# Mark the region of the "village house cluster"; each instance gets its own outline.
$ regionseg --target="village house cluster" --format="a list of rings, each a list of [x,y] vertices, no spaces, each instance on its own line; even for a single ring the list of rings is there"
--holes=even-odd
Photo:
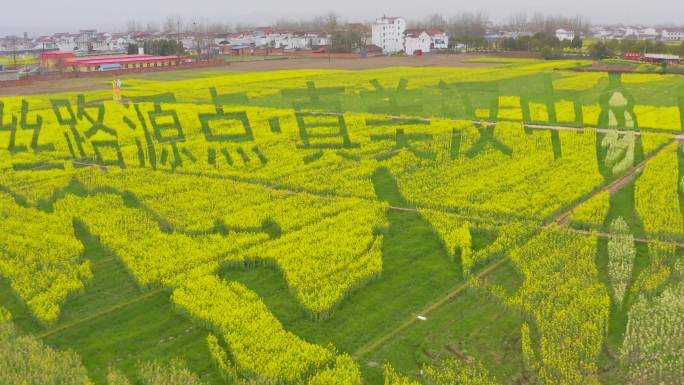
[[[592,28],[591,37],[604,40],[645,40],[678,41],[684,41],[684,28],[676,28],[672,27],[666,28],[658,28],[643,26],[626,27],[626,26],[596,26]]]
[[[21,74],[42,74],[48,72],[95,72],[111,70],[144,70],[218,60],[218,56],[266,56],[360,58],[392,54],[419,55],[443,51],[460,51],[474,48],[457,40],[458,25],[448,25],[449,30],[456,35],[451,36],[444,29],[410,24],[405,18],[383,16],[370,23],[352,23],[335,25],[331,30],[300,30],[271,27],[260,27],[228,33],[187,31],[179,32],[137,32],[113,33],[87,29],[72,33],[56,33],[51,35],[32,37],[28,35],[0,37],[0,74],[0,80],[17,80]],[[684,41],[684,28],[637,26],[599,26],[574,31],[572,26],[544,32],[546,36],[552,35],[560,42],[582,43],[580,39],[656,41],[670,43]],[[501,49],[500,42],[536,37],[530,27],[497,25],[488,21],[481,25],[479,38],[486,43],[484,49]],[[663,64],[680,64],[679,55],[660,53],[642,53],[624,52],[624,58]]]
[[[34,54],[49,51],[72,52],[80,54],[126,53],[130,45],[141,45],[145,42],[164,39],[177,41],[185,50],[194,52],[198,50],[218,54],[246,55],[259,54],[283,54],[287,51],[329,52],[332,41],[332,35],[325,31],[301,31],[263,27],[255,29],[222,34],[218,33],[170,32],[132,32],[120,33],[102,32],[92,29],[81,30],[75,33],[57,33],[47,36],[29,37],[26,33],[22,36],[10,36],[0,37],[0,53]],[[409,28],[406,19],[399,17],[388,17],[384,16],[375,20],[370,26],[360,23],[350,23],[340,28],[346,31],[354,31],[360,35],[360,46],[353,49],[359,53],[376,54],[380,53],[389,54],[401,52],[411,55],[455,47],[454,41],[449,45],[450,38],[445,30],[437,28]],[[644,26],[593,26],[590,32],[581,37],[594,39],[684,41],[684,28],[659,28]],[[489,41],[533,35],[532,32],[510,30],[505,27],[489,25],[484,38]],[[561,41],[575,39],[576,31],[557,29],[554,35]]]
[[[0,52],[37,53],[48,51],[55,51],[81,53],[122,53],[127,51],[130,45],[142,45],[145,41],[164,40],[173,40],[179,42],[188,51],[195,51],[199,48],[203,50],[222,54],[241,53],[247,47],[251,50],[257,48],[268,48],[284,50],[306,50],[329,46],[332,38],[328,33],[321,31],[307,31],[277,30],[272,27],[260,27],[253,30],[222,34],[218,33],[170,32],[137,32],[119,33],[99,32],[95,30],[82,30],[76,33],[56,33],[50,36],[28,37],[26,33],[23,37],[14,36],[0,37]]]
[[[380,17],[372,24],[372,44],[381,48],[384,53],[394,53],[403,52],[409,55],[428,53],[432,50],[446,49],[449,48],[449,38],[445,31],[438,28],[427,28],[407,29],[407,25],[406,20],[400,17]]]
[[[0,53],[33,54],[51,51],[69,52],[85,54],[126,53],[131,45],[141,46],[145,41],[164,40],[173,40],[179,42],[187,52],[201,51],[217,54],[240,55],[266,54],[275,55],[301,51],[326,52],[330,49],[332,38],[330,33],[323,31],[301,31],[282,29],[271,27],[260,27],[255,29],[222,34],[218,33],[168,32],[133,32],[121,33],[99,32],[95,30],[81,30],[76,33],[58,33],[48,36],[29,37],[26,33],[22,36],[8,36],[0,38]],[[351,23],[342,28],[346,31],[353,31],[360,36],[360,46],[355,48],[356,53],[373,54],[404,52],[408,54],[426,53],[432,50],[449,48],[449,38],[445,31],[437,28],[407,29],[406,20],[400,17],[384,17],[378,19],[369,27],[361,23]]]

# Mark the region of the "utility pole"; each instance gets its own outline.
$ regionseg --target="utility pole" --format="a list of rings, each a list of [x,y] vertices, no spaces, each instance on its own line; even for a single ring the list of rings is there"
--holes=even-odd
[[[17,61],[17,38],[16,36],[12,36],[10,41],[11,43],[13,59],[14,70],[18,70]]]
[[[181,23],[180,16],[177,20],[177,37],[176,35],[177,41],[177,48],[176,46],[177,54],[177,65],[180,65],[180,60],[181,48],[182,43],[180,39],[180,25]]]
[[[194,38],[197,44],[197,51],[196,60],[199,64],[199,62],[201,58],[201,49],[200,44],[198,31],[197,22],[193,22],[194,36]]]

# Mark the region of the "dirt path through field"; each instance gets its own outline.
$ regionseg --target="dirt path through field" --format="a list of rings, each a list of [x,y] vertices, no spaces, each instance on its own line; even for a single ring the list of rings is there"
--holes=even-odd
[[[424,322],[417,318],[420,315],[426,317],[460,294],[469,287],[469,282],[466,281],[459,284],[439,300],[429,304],[402,323],[393,329],[384,334],[379,336],[357,350],[352,355],[355,359],[359,359],[374,351],[378,350],[390,340],[418,322]],[[542,229],[546,229],[556,224],[562,225],[572,213],[575,208],[592,197],[604,191],[617,192],[635,178],[637,173],[642,171],[649,160],[656,156],[666,147],[671,143],[671,141],[647,157],[623,176],[591,193],[581,201],[575,205],[561,213],[548,222]],[[473,276],[478,280],[484,278],[509,261],[509,257],[504,257],[494,262]],[[398,207],[391,207],[390,209],[401,211],[416,211],[415,209]],[[586,235],[595,234],[589,231],[569,229],[571,231]],[[649,243],[658,242],[660,241],[639,238],[637,242]],[[543,126],[546,128],[567,130],[567,127],[559,127]],[[605,237],[610,237],[609,233],[600,233],[596,236]],[[683,137],[676,140],[684,141]]]
[[[354,352],[351,356],[357,360],[363,357],[367,354],[380,348],[391,339],[398,335],[411,326],[420,322],[426,322],[420,320],[418,316],[427,316],[447,303],[467,289],[470,285],[469,281],[464,281],[448,292],[445,296],[438,300],[429,304],[419,311],[411,315],[411,317],[395,328],[388,332],[374,339]],[[473,276],[474,279],[480,279],[495,271],[510,260],[507,258],[501,258],[488,266]]]
[[[482,56],[465,54],[440,54],[438,55],[412,56],[384,56],[361,59],[330,59],[324,58],[273,60],[234,62],[228,67],[229,70],[250,71],[262,71],[308,69],[360,70],[393,67],[493,67],[496,63],[474,63],[468,61]]]
[[[545,227],[545,229],[555,224],[562,225],[566,224],[575,209],[595,196],[603,192],[607,191],[612,195],[616,194],[616,193],[636,179],[637,175],[642,172],[649,161],[662,152],[666,148],[673,142],[668,142],[657,150],[645,157],[645,159],[630,169],[627,173],[608,184],[596,190],[564,212],[557,216],[553,221],[548,223]]]
[[[89,321],[95,319],[99,318],[105,315],[113,313],[128,306],[152,297],[166,290],[166,288],[159,288],[154,290],[142,293],[142,294],[126,302],[118,304],[109,308],[108,308],[84,318],[75,320],[74,321],[55,328],[38,335],[35,337],[42,339],[51,336]]]
[[[655,239],[646,238],[640,237],[634,237],[634,242],[644,244],[653,244],[672,245],[676,245],[677,247],[684,248],[684,242],[672,241],[666,241]],[[595,235],[600,238],[605,238],[607,239],[614,235],[610,233],[606,232],[599,232],[587,230],[584,230],[569,228],[566,230],[576,233],[584,235]]]
[[[37,82],[29,85],[5,87],[0,87],[0,98],[4,97],[19,96],[25,96],[69,92],[81,92],[102,90],[111,89],[111,85],[107,78],[88,78],[86,79],[67,79],[44,81]]]

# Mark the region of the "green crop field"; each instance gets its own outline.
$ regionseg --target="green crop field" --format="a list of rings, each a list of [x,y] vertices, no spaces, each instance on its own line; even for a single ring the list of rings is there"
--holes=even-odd
[[[675,75],[574,72],[577,62],[486,59],[465,67],[396,67],[364,70],[202,71],[170,72],[127,77],[119,101],[109,89],[0,98],[0,383],[5,384],[410,384],[680,384],[684,375],[684,230],[684,77]]]

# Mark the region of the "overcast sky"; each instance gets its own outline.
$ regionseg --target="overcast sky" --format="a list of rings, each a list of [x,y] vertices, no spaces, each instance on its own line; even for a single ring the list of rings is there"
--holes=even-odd
[[[684,24],[684,0],[484,0],[462,1],[436,0],[347,0],[343,1],[321,0],[118,0],[111,1],[94,0],[2,0],[0,11],[0,35],[21,33],[42,34],[63,31],[73,32],[80,29],[95,28],[100,30],[125,31],[127,21],[134,19],[141,22],[154,21],[159,23],[169,14],[181,14],[188,18],[201,17],[218,22],[267,24],[280,18],[300,19],[325,14],[332,11],[350,21],[367,21],[384,14],[414,19],[422,18],[436,12],[447,16],[461,12],[484,11],[494,20],[505,20],[508,15],[523,12],[530,14],[537,12],[556,15],[560,14],[568,16],[581,15],[588,17],[594,23],[645,23],[650,24],[671,23]]]

